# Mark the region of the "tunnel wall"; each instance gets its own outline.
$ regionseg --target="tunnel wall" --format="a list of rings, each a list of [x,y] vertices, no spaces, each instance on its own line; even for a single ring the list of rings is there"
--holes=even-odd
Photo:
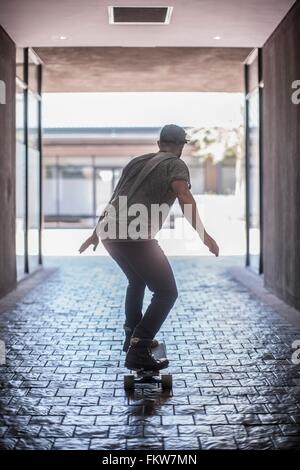
[[[263,121],[263,243],[264,276],[265,285],[281,298],[296,308],[300,310],[300,143],[300,104],[292,103],[292,93],[296,91],[291,84],[296,80],[300,80],[300,2],[298,1],[283,20],[263,47],[263,109],[262,113]],[[300,91],[298,97],[300,102]]]
[[[0,26],[0,78],[1,92],[0,115],[0,212],[1,216],[0,229],[0,297],[14,288],[16,284],[15,232],[15,128],[15,53],[15,44]],[[5,87],[5,104],[3,98],[4,92]]]

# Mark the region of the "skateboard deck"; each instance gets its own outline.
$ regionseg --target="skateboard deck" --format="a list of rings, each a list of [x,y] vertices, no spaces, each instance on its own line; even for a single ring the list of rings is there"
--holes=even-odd
[[[134,370],[134,374],[126,375],[124,377],[124,388],[127,390],[132,390],[135,388],[135,384],[145,384],[150,383],[160,385],[164,389],[172,389],[172,374],[165,374],[161,373],[167,369],[155,370],[146,370],[141,368],[135,371]],[[152,349],[152,353],[157,360],[167,357],[166,349],[166,345],[162,341],[159,345]]]

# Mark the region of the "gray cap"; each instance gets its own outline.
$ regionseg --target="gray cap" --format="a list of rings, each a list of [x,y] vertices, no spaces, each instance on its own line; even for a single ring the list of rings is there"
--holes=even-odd
[[[160,134],[160,138],[158,139],[162,142],[178,143],[187,143],[186,133],[184,129],[182,127],[172,124],[168,124],[170,125],[166,125],[161,129]]]

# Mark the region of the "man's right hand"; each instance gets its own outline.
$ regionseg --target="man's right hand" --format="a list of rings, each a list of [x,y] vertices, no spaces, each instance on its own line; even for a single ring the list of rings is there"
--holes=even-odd
[[[99,239],[97,235],[95,229],[93,233],[84,243],[83,243],[79,249],[79,252],[82,253],[91,245],[93,245],[93,251],[95,251],[99,243]]]
[[[205,231],[204,238],[204,244],[208,247],[209,251],[215,255],[217,258],[219,255],[219,247],[214,239],[206,232]]]

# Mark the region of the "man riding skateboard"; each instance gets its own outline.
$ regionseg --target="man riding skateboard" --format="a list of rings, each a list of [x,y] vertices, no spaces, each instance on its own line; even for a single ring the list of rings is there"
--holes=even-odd
[[[160,370],[168,366],[168,358],[156,359],[150,350],[158,344],[155,337],[173,306],[178,295],[174,275],[167,259],[155,238],[177,197],[184,215],[196,231],[203,242],[215,256],[219,256],[219,247],[212,237],[205,231],[198,212],[195,200],[190,191],[191,186],[188,166],[180,159],[184,146],[187,142],[185,129],[172,124],[162,127],[158,143],[159,151],[154,154],[149,154],[134,158],[124,168],[119,182],[109,203],[101,215],[92,235],[79,247],[80,254],[92,245],[95,252],[100,238],[109,254],[118,264],[128,279],[125,303],[125,340],[123,349],[126,353],[125,366],[130,369]],[[142,309],[145,289],[147,286],[153,293],[151,302],[143,316]]]

